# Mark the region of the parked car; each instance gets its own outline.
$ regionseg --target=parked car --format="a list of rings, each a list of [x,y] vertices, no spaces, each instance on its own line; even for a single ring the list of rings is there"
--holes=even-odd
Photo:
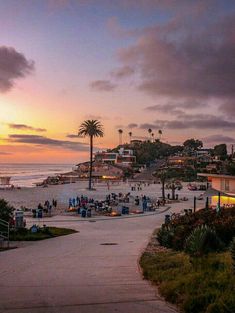
[[[197,200],[203,200],[203,194],[200,194],[197,198]]]
[[[188,188],[190,191],[194,191],[198,190],[196,185],[194,184],[190,184],[189,183]]]
[[[206,190],[206,186],[202,184],[198,186],[198,190],[206,191],[204,190]]]

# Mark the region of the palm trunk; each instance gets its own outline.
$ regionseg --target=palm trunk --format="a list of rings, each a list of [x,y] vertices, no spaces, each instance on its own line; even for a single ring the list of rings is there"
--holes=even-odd
[[[172,187],[172,200],[175,200],[175,191],[176,189],[174,185]]]
[[[90,136],[90,161],[89,176],[89,185],[88,189],[91,190],[92,188],[92,167],[93,151],[93,136]]]
[[[162,180],[162,199],[165,200],[165,180]]]

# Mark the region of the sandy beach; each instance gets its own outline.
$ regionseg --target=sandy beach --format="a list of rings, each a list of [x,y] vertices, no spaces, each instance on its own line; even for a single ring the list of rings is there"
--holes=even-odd
[[[56,199],[58,203],[56,210],[54,209],[54,214],[62,214],[68,207],[69,198],[83,195],[94,198],[96,200],[104,200],[105,196],[110,193],[126,193],[130,192],[134,196],[139,195],[137,196],[146,195],[153,199],[157,198],[161,196],[161,185],[159,184],[142,185],[142,190],[131,191],[131,186],[134,186],[134,183],[118,183],[110,184],[109,189],[106,183],[100,183],[95,185],[96,190],[88,191],[87,189],[88,181],[79,181],[79,182],[70,184],[60,185],[52,185],[47,188],[39,187],[15,189],[11,190],[0,190],[0,198],[3,198],[16,208],[18,209],[22,206],[32,209],[37,207],[39,203],[43,204],[47,200],[52,201],[52,199]],[[203,193],[200,191],[189,191],[185,182],[182,190],[178,191],[179,197],[187,197],[190,201],[183,201],[179,203],[176,203],[172,206],[182,208],[188,208],[193,206],[193,197]],[[166,194],[171,192],[166,190]]]

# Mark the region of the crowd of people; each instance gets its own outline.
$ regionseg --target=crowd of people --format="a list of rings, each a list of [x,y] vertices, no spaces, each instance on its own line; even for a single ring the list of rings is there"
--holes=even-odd
[[[150,198],[145,195],[137,196],[132,196],[130,192],[126,194],[121,193],[110,193],[105,196],[104,200],[96,200],[83,195],[69,198],[68,205],[68,212],[75,212],[79,214],[83,217],[87,217],[91,215],[92,210],[97,213],[105,214],[114,212],[118,213],[123,214],[122,212],[128,212],[132,210],[136,210],[144,212],[154,210],[162,205],[166,205],[166,200],[159,199],[154,203]]]
[[[37,209],[32,209],[33,217],[36,218],[34,217],[42,218],[45,213],[49,215],[50,217],[52,214],[52,210],[57,207],[57,200],[53,199],[52,199],[51,203],[49,200],[46,200],[43,206],[42,203],[40,203],[38,204]]]

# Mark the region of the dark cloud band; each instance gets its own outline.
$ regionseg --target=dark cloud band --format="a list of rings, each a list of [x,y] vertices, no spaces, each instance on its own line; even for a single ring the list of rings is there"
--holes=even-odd
[[[14,85],[15,80],[21,78],[22,78],[31,73],[34,69],[34,62],[32,61],[27,60],[25,56],[22,53],[18,52],[13,48],[12,47],[0,46],[0,92],[5,92],[10,90]]]
[[[9,128],[14,129],[23,130],[27,130],[39,132],[44,132],[47,130],[44,128],[37,128],[24,124],[8,124]]]
[[[11,134],[13,135],[9,135],[9,137],[8,141],[10,142],[19,143],[32,144],[46,146],[44,145],[49,146],[61,148],[69,150],[78,151],[88,151],[89,146],[85,143],[62,140],[53,139],[42,136],[35,135],[17,134]]]

